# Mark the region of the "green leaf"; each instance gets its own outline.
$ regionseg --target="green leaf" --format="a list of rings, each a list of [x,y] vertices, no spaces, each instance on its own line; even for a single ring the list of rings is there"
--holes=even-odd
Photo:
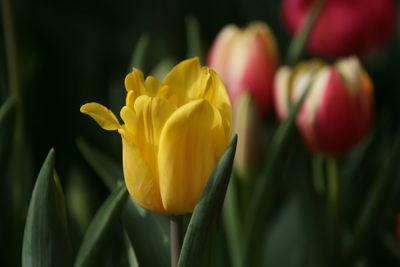
[[[84,237],[75,262],[75,267],[88,266],[94,266],[99,258],[106,249],[113,232],[113,230],[118,221],[120,215],[126,202],[128,195],[127,189],[123,183],[119,183],[111,194],[102,205],[96,214],[89,227]]]
[[[366,199],[366,202],[357,221],[355,234],[353,241],[344,253],[344,261],[346,265],[352,263],[357,259],[367,243],[373,235],[378,227],[381,218],[386,206],[395,183],[398,176],[394,174],[398,168],[398,160],[400,156],[400,137],[398,137],[389,154],[387,159],[381,167],[380,172],[373,185]]]
[[[71,266],[71,257],[70,242],[67,230],[66,213],[65,211],[64,198],[60,183],[54,171],[54,149],[50,151],[40,171],[33,191],[30,203],[24,232],[22,254],[22,266],[36,266],[40,267],[65,266]]]
[[[0,110],[0,125],[1,125],[7,116],[10,112],[12,108],[15,104],[13,98],[10,97],[1,105]]]
[[[400,265],[400,246],[399,242],[392,233],[384,232],[380,232],[382,233],[379,233],[378,237],[381,244],[378,244],[381,246],[394,258],[399,265]]]
[[[180,267],[191,266],[189,267],[202,266],[203,261],[206,257],[204,252],[208,247],[211,238],[212,238],[210,229],[215,229],[216,224],[220,216],[227,188],[231,174],[233,161],[236,149],[237,140],[237,136],[235,136],[216,166],[211,175],[204,191],[198,203],[195,208],[186,233],[184,240],[178,265]]]
[[[90,145],[80,138],[78,138],[76,142],[78,148],[83,156],[88,162],[99,176],[102,180],[109,190],[113,190],[115,187],[118,181],[122,181],[123,174],[121,168],[108,157],[103,154],[98,150],[94,147]]]
[[[145,66],[146,56],[148,51],[149,43],[150,40],[148,35],[144,32],[140,37],[137,43],[131,59],[129,67],[128,72],[132,72],[132,68],[137,68],[143,70]]]
[[[264,242],[265,235],[265,227],[269,217],[273,209],[277,191],[277,187],[279,186],[281,169],[292,139],[296,131],[296,125],[295,123],[297,114],[311,86],[311,81],[307,87],[301,98],[291,110],[287,119],[281,123],[273,137],[272,143],[269,148],[269,153],[264,164],[264,168],[260,172],[262,176],[257,181],[258,184],[255,186],[247,219],[244,248],[245,251],[243,259],[246,265],[252,262],[254,266],[259,266],[261,259],[261,249]]]
[[[140,266],[168,266],[170,261],[169,246],[169,234],[168,221],[165,215],[157,214],[145,210],[139,206],[131,199],[127,204],[123,213],[122,218],[123,224],[135,250]]]
[[[4,242],[0,245],[0,249],[4,255],[8,255],[6,262],[2,263],[6,266],[20,265],[21,256],[20,256],[22,240],[21,232],[23,232],[23,228],[19,227],[16,227],[15,216],[15,210],[10,207],[10,202],[13,198],[13,190],[11,190],[12,186],[14,183],[14,178],[11,172],[11,166],[12,143],[15,118],[15,105],[13,99],[9,98],[0,106],[0,178],[0,208],[3,212],[0,222],[0,238],[3,240],[10,240],[10,242]],[[20,234],[17,237],[14,230],[18,230]]]
[[[10,155],[10,151],[12,142],[9,141],[13,139],[12,138],[14,125],[15,113],[15,103],[11,97],[4,102],[0,108],[0,130],[1,128],[0,135],[0,166],[1,174],[4,178],[4,170],[9,167]],[[2,189],[3,188],[9,188],[9,185],[3,185]],[[11,192],[3,192],[8,194]],[[4,179],[1,180],[4,181]]]
[[[194,16],[188,16],[186,19],[186,24],[187,46],[187,58],[199,57],[200,61],[204,63],[204,53],[202,47],[201,35],[199,22],[198,21]]]
[[[123,232],[124,240],[127,252],[128,259],[129,265],[131,267],[139,267],[138,260],[137,260],[135,252],[132,245],[129,237],[125,229]]]
[[[127,233],[134,248],[138,260],[141,266],[166,266],[169,262],[169,232],[168,221],[165,215],[157,214],[145,210],[139,206],[129,198],[122,214],[122,221],[125,227]],[[92,147],[86,144],[83,140],[79,140],[80,145],[78,145],[84,157],[103,181],[113,181],[118,177],[123,177],[121,166],[113,160]]]

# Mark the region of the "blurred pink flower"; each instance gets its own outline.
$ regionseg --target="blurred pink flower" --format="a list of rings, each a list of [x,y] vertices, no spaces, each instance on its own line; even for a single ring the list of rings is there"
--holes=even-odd
[[[369,131],[373,115],[373,85],[368,75],[361,66],[357,58],[353,57],[337,61],[335,65],[330,66],[316,60],[302,63],[293,69],[286,67],[279,68],[275,80],[275,106],[279,118],[283,119],[287,116],[289,101],[293,103],[298,101],[310,82],[311,86],[307,96],[297,116],[297,124],[304,140],[310,151],[331,156],[339,156],[358,144]]]
[[[274,75],[278,65],[278,55],[275,38],[267,25],[262,22],[252,22],[246,28],[241,29],[236,26],[231,24],[224,27],[219,33],[212,46],[208,56],[208,65],[217,71],[226,85],[234,107],[239,97],[245,92],[249,92],[256,102],[261,114],[265,114],[271,105],[272,99],[272,84]]]
[[[326,0],[314,27],[307,45],[307,49],[311,54],[322,57],[333,58],[355,54],[360,56],[368,54],[376,50],[388,41],[393,33],[395,22],[395,2],[392,0]],[[291,34],[294,35],[300,28],[314,0],[284,0],[282,6],[282,13],[284,21]]]

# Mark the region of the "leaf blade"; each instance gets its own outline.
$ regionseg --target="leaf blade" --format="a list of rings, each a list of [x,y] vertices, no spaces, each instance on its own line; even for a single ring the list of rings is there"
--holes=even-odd
[[[178,265],[179,267],[194,266],[199,266],[204,255],[202,254],[210,237],[210,229],[212,229],[221,213],[222,206],[231,174],[234,156],[235,155],[237,140],[237,136],[235,136],[215,167],[211,175],[199,202],[196,206],[189,224],[184,240]]]
[[[43,267],[52,266],[70,266],[71,262],[71,252],[68,235],[65,209],[61,187],[57,177],[54,173],[54,150],[51,149],[39,173],[32,195],[28,211],[23,240],[22,257],[22,266],[39,266]]]
[[[110,237],[111,231],[117,222],[128,197],[128,193],[124,183],[119,183],[97,212],[88,229],[85,235],[78,253],[74,266],[78,267],[85,266],[93,266],[99,256],[104,250]]]

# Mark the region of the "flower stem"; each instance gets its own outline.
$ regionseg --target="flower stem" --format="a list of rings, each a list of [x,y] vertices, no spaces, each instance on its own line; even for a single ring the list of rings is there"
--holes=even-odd
[[[287,61],[286,61],[288,65],[292,65],[296,63],[302,55],[303,51],[315,22],[319,15],[323,5],[324,0],[315,0],[310,9],[304,21],[304,23],[297,33],[292,41],[289,46],[287,56]]]
[[[337,266],[338,262],[337,261],[341,256],[341,231],[340,208],[340,189],[338,169],[337,163],[336,159],[332,158],[327,158],[327,199],[328,203],[331,226],[331,249],[330,249],[333,262],[332,261],[332,266]]]
[[[182,216],[178,215],[172,215],[170,218],[170,233],[171,253],[171,267],[175,267],[177,266],[182,245]]]
[[[339,199],[340,191],[339,180],[337,163],[335,159],[331,158],[327,159],[327,176],[328,198],[328,204],[330,208],[332,214],[337,224],[339,220]]]
[[[4,35],[6,58],[8,78],[8,87],[10,88],[11,94],[14,98],[17,103],[17,107],[19,103],[20,105],[21,98],[20,85],[19,87],[18,64],[16,46],[16,41],[14,27],[14,22],[12,6],[10,0],[2,0],[2,5],[3,25]]]
[[[315,191],[320,195],[326,194],[325,193],[325,187],[324,162],[324,158],[320,155],[317,154],[313,156],[312,167],[313,165],[313,182]]]

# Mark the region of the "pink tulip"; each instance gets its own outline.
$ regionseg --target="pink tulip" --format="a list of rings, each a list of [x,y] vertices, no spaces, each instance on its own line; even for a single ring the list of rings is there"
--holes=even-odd
[[[243,92],[249,92],[256,101],[258,107],[261,113],[265,114],[271,105],[272,99],[272,84],[274,75],[278,65],[278,55],[275,38],[266,24],[262,22],[252,22],[244,29],[240,29],[234,25],[228,25],[223,28],[218,35],[215,40],[208,56],[208,65],[217,71],[225,83],[234,106]]]
[[[307,45],[307,49],[311,54],[322,57],[333,58],[352,55],[352,54],[365,55],[375,51],[389,40],[393,32],[395,23],[395,4],[393,0],[326,0],[314,27]],[[282,6],[282,13],[284,21],[290,33],[293,35],[300,29],[311,6],[314,0],[284,0]]]
[[[282,119],[287,116],[289,101],[293,103],[299,100],[307,86],[311,84],[310,90],[297,116],[297,125],[306,144],[310,151],[331,156],[339,156],[351,149],[363,139],[370,129],[373,115],[373,85],[368,75],[362,68],[357,58],[352,57],[340,60],[334,66],[328,66],[319,61],[312,61],[302,64],[293,70],[287,67],[283,67],[278,71],[275,81],[275,104],[278,117]]]

